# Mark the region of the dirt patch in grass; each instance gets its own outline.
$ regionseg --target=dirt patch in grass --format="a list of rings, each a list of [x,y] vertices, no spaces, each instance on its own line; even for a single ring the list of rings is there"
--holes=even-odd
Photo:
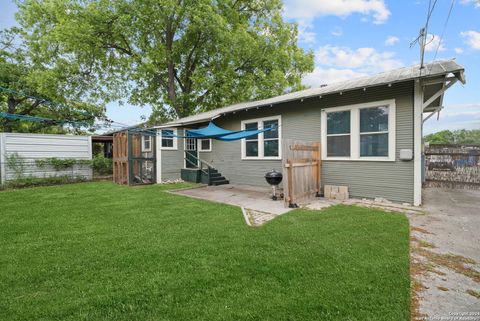
[[[411,284],[411,320],[419,320],[425,317],[427,315],[419,313],[420,301],[419,293],[425,289],[425,288],[424,284],[419,281],[415,279],[412,279]],[[416,264],[412,264],[412,269],[411,267],[412,275],[412,276],[417,275],[417,276],[422,274],[422,272],[418,271],[416,271],[415,265],[418,265]]]
[[[418,227],[413,227],[412,226],[411,231],[414,231],[425,234],[435,235],[435,234],[430,232],[425,229]]]
[[[425,240],[420,239],[416,237],[412,236],[410,240],[417,243],[419,247],[428,248],[435,248],[437,247],[433,244]]]
[[[442,254],[433,252],[421,247],[417,247],[414,251],[420,255],[428,259],[432,262],[439,265],[453,270],[458,273],[468,277],[475,281],[475,282],[480,283],[480,272],[466,265],[467,264],[473,264],[477,263],[473,260],[459,255],[451,254]]]
[[[411,314],[411,320],[420,320],[428,316],[419,312],[420,300],[419,293],[426,289],[425,285],[419,280],[421,275],[425,274],[428,270],[427,264],[423,263],[417,258],[413,258],[411,254],[410,266],[411,280],[411,306],[410,310]],[[414,237],[411,237],[411,251],[415,251],[414,250],[418,243]]]
[[[472,290],[470,289],[465,292],[473,296],[478,299],[480,299],[480,292],[478,291]]]

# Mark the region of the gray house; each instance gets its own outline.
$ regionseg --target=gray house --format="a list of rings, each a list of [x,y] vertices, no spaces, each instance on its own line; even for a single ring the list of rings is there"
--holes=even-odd
[[[183,118],[155,127],[161,132],[157,137],[157,181],[180,178],[182,169],[191,169],[200,166],[201,161],[205,161],[221,173],[220,183],[228,183],[266,186],[263,176],[265,172],[274,168],[281,171],[282,139],[291,139],[322,142],[322,184],[349,186],[350,196],[372,198],[381,197],[398,202],[406,202],[420,205],[422,201],[422,123],[442,108],[444,92],[458,81],[465,83],[464,68],[453,60],[430,62],[423,67],[413,66],[366,77],[340,82],[257,101],[241,103]],[[271,126],[279,126],[276,130],[265,132],[253,137],[229,142],[216,140],[173,137],[168,135],[184,136],[186,129],[195,129],[207,126],[210,121],[223,128],[233,130],[264,128]]]

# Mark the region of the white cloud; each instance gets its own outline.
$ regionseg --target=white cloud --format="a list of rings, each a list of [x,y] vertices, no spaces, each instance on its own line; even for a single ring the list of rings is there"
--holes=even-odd
[[[298,36],[299,42],[301,42],[307,44],[311,44],[315,43],[316,39],[316,33],[312,31],[310,31],[313,27],[311,24],[303,22],[299,22],[298,25]]]
[[[454,49],[457,54],[461,54],[465,51],[461,48],[456,48]]]
[[[398,37],[394,36],[388,36],[385,41],[385,46],[392,46],[398,43],[401,40]]]
[[[474,4],[476,8],[480,8],[480,1],[478,0],[461,0],[460,3],[464,5]]]
[[[358,13],[363,15],[372,16],[375,24],[380,24],[385,22],[391,14],[383,0],[314,0],[285,0],[285,15],[289,18],[301,20],[309,20],[321,16],[336,15],[334,16],[346,17],[354,13]]]
[[[473,49],[478,50],[480,50],[480,32],[471,30],[470,31],[462,32],[460,34],[462,37],[466,39],[465,42],[467,44]]]
[[[307,75],[303,79],[303,83],[314,88],[319,87],[324,84],[327,84],[359,77],[366,76],[366,74],[355,71],[351,69],[346,69],[326,68],[316,67],[313,72]]]
[[[314,71],[304,77],[303,82],[307,85],[314,87],[329,83],[355,78],[398,68],[403,66],[402,62],[396,59],[394,52],[380,52],[373,48],[360,48],[354,49],[347,47],[342,47],[327,45],[318,48],[315,52],[315,60],[316,66]]]
[[[338,36],[336,37],[343,35],[343,31],[341,27],[335,27],[335,29],[330,33],[334,36]]]
[[[441,111],[439,121],[436,120],[436,116],[425,122],[424,131],[426,134],[439,131],[447,129],[451,130],[462,129],[476,129],[480,128],[480,104],[466,104],[464,105],[448,105],[445,109]]]
[[[426,42],[425,49],[426,52],[436,51],[438,46],[438,51],[441,52],[446,50],[444,40],[440,38],[440,36],[432,34],[428,34],[426,38]]]
[[[369,74],[393,69],[401,67],[403,64],[398,60],[394,58],[395,54],[392,52],[378,52],[376,49],[367,47],[355,49],[352,49],[348,47],[342,47],[327,45],[318,48],[315,52],[315,57],[317,64],[327,65],[335,67],[348,68],[355,68],[360,72]]]

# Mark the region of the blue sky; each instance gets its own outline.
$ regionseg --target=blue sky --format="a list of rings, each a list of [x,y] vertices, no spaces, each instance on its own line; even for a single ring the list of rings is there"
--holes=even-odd
[[[315,72],[304,77],[304,83],[313,86],[375,73],[419,63],[419,45],[410,48],[410,43],[418,34],[419,30],[425,23],[429,0],[421,0],[386,1],[380,0],[284,0],[285,6],[284,17],[289,21],[298,23],[300,32],[299,45],[304,48],[313,50],[315,54]],[[452,0],[438,0],[430,21],[429,30],[430,37],[425,57],[427,61],[442,59],[456,58],[466,69],[467,85],[457,84],[447,91],[444,101],[445,108],[441,113],[439,122],[435,117],[426,122],[424,132],[428,133],[444,129],[480,129],[480,5],[473,0],[456,0],[448,23],[443,34],[445,23]],[[117,103],[112,103],[107,106],[108,116],[119,123],[134,124],[140,120],[141,115],[148,116],[151,110],[147,107],[141,108],[129,105],[121,106]],[[14,16],[16,7],[11,0],[0,0],[0,29],[15,24]]]

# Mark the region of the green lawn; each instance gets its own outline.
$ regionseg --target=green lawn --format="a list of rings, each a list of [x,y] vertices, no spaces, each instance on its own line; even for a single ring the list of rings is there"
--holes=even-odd
[[[295,210],[257,229],[246,226],[239,208],[168,194],[165,190],[183,185],[155,186],[132,188],[100,182],[0,192],[0,320],[222,320],[376,320],[408,321],[410,301],[408,221],[404,215],[357,207],[335,206],[323,211]]]

